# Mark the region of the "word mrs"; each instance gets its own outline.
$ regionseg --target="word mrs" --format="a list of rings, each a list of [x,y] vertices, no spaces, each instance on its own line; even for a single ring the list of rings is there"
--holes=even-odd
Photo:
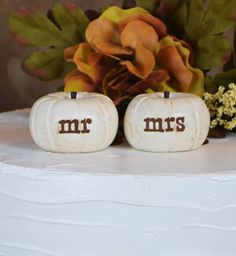
[[[76,119],[72,120],[63,120],[59,121],[59,133],[62,134],[69,134],[67,133],[74,134],[78,134],[82,133],[83,134],[90,133],[90,129],[89,129],[88,125],[92,123],[92,119],[88,118],[86,118],[82,120],[81,121]]]
[[[144,131],[147,132],[172,132],[175,130],[178,132],[182,132],[185,130],[185,126],[184,121],[185,123],[185,118],[183,117],[176,117],[178,118],[173,117],[169,117],[164,119],[160,118],[148,118],[144,119],[145,124],[145,128]]]

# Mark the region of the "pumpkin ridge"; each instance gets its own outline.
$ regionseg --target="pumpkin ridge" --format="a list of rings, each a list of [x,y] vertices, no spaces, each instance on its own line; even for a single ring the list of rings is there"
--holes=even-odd
[[[62,99],[60,98],[56,98],[54,99],[53,99],[49,106],[47,113],[47,124],[49,127],[47,127],[47,135],[50,147],[53,148],[53,143],[51,137],[49,133],[49,131],[50,131],[52,130],[48,128],[50,127],[51,128],[51,124],[50,120],[51,120],[50,116],[51,110],[58,101]]]
[[[103,104],[100,104],[99,100],[98,100],[95,98],[100,96],[98,95],[97,95],[91,99],[97,104],[95,105],[98,105],[99,106],[101,110],[104,114],[104,115],[108,116],[107,115],[106,109],[101,105]],[[106,125],[104,126],[106,127],[105,136],[103,144],[103,148],[104,146],[105,145],[109,134],[108,132],[109,128],[108,130],[108,124],[109,123],[105,122]]]

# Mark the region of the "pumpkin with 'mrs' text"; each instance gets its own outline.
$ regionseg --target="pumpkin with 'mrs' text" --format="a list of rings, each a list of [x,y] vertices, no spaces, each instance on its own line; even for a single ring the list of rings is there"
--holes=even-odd
[[[127,109],[124,120],[124,128],[126,137],[129,143],[135,148],[140,150],[156,152],[171,152],[192,150],[200,147],[205,140],[208,134],[210,123],[210,115],[207,107],[202,99],[196,95],[185,93],[165,92],[163,93],[143,94],[137,96],[132,100]]]

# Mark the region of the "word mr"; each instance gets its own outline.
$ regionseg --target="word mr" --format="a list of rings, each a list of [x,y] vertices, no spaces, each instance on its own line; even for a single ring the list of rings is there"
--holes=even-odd
[[[82,120],[81,121],[77,119],[71,120],[63,120],[59,121],[59,133],[61,134],[70,133],[74,134],[72,133],[78,134],[82,133],[83,134],[90,133],[90,128],[89,130],[88,125],[92,123],[92,119],[88,118],[86,118]]]

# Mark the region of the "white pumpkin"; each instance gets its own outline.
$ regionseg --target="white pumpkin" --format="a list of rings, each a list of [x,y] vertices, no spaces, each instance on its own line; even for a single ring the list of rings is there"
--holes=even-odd
[[[31,110],[30,117],[30,129],[32,137],[38,146],[48,151],[66,153],[90,152],[104,149],[110,145],[116,136],[118,125],[118,114],[116,108],[111,100],[107,96],[96,93],[88,93],[84,92],[78,93],[71,93],[59,92],[57,93],[53,93],[43,97],[36,101]]]
[[[210,122],[210,115],[207,107],[201,98],[192,94],[184,93],[172,93],[166,92],[164,93],[143,94],[135,97],[129,105],[125,114],[124,123],[124,129],[127,140],[133,147],[140,150],[156,152],[171,152],[192,150],[200,147],[205,140],[208,134]]]

